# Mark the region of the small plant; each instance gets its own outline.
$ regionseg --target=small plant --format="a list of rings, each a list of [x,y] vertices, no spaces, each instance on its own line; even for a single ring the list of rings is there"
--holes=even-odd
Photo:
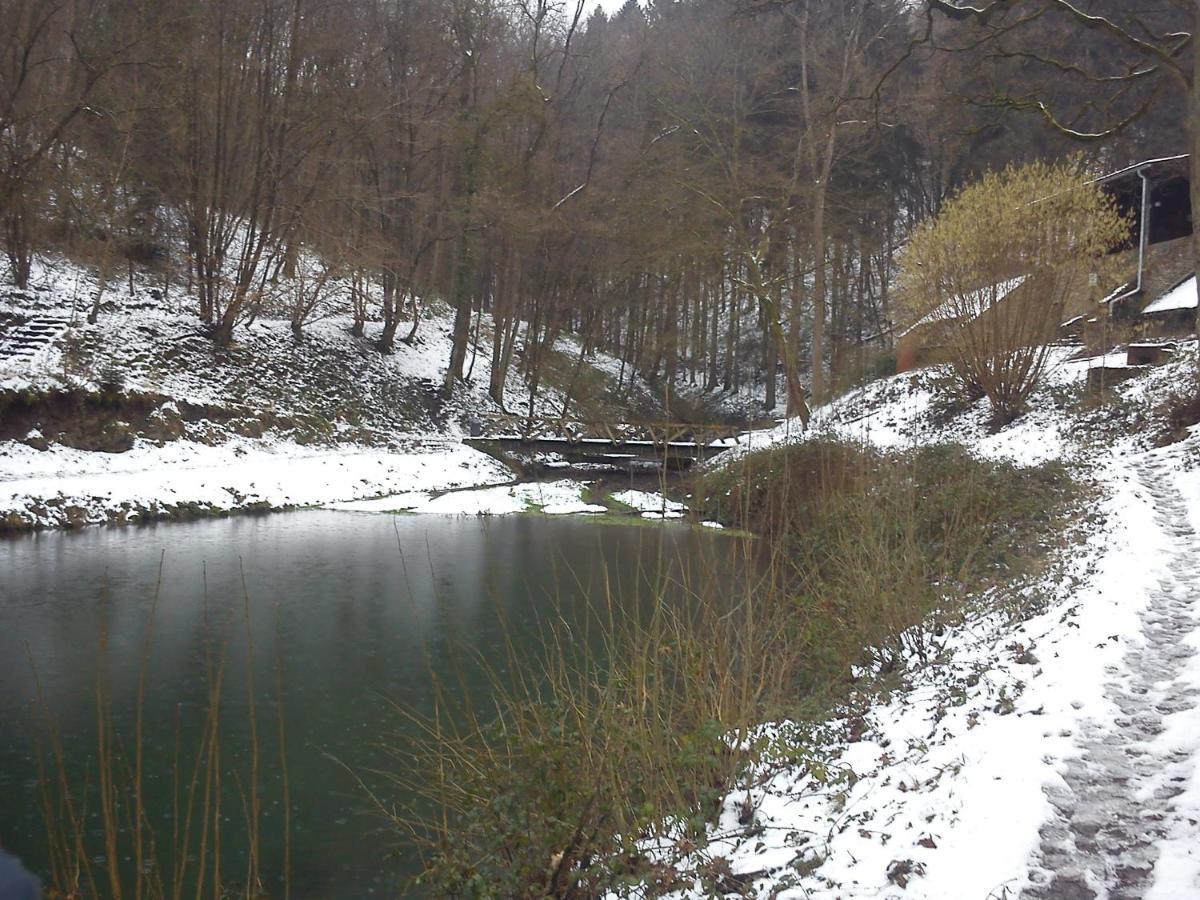
[[[125,375],[121,368],[111,361],[104,364],[98,373],[97,380],[101,395],[108,398],[118,398],[124,389],[125,385]]]
[[[1193,373],[1186,378],[1178,390],[1172,393],[1163,406],[1165,426],[1161,440],[1163,444],[1176,442],[1185,438],[1190,428],[1200,422],[1200,380]]]

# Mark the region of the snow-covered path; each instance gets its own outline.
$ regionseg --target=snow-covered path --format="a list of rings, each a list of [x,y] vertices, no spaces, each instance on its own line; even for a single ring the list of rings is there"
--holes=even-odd
[[[1047,789],[1054,813],[1041,830],[1041,841],[1029,888],[1021,895],[1032,900],[1124,900],[1185,897],[1195,882],[1179,869],[1196,868],[1196,863],[1160,854],[1163,843],[1189,826],[1194,837],[1199,830],[1173,802],[1184,792],[1184,785],[1196,777],[1194,747],[1164,738],[1167,718],[1195,709],[1200,693],[1188,670],[1196,652],[1190,640],[1197,631],[1198,596],[1200,589],[1200,539],[1190,519],[1186,500],[1175,485],[1173,467],[1161,457],[1147,457],[1138,463],[1138,474],[1155,507],[1155,520],[1173,548],[1140,617],[1141,633],[1130,637],[1129,648],[1120,666],[1110,667],[1105,696],[1120,713],[1110,721],[1088,720],[1082,729],[1079,757],[1068,760],[1062,784]]]

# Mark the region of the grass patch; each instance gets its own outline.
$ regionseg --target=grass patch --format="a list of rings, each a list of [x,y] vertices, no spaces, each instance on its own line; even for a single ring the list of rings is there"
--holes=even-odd
[[[609,489],[601,484],[593,483],[584,487],[581,496],[585,502],[605,506],[613,516],[638,516],[638,511],[634,507],[616,500]]]

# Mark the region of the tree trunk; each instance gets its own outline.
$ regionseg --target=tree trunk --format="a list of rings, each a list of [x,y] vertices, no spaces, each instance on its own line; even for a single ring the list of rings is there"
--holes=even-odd
[[[765,382],[765,409],[769,412],[774,410],[777,404],[776,391],[776,370],[778,366],[776,355],[777,349],[771,324],[769,320],[770,312],[767,308],[762,308],[763,323],[762,336],[764,354],[763,359]]]
[[[728,294],[729,324],[726,336],[725,374],[723,385],[725,393],[737,389],[736,366],[736,346],[739,338],[740,312],[740,296],[736,286],[732,286]]]
[[[708,373],[705,385],[707,391],[717,390],[720,374],[720,321],[724,306],[723,298],[724,268],[718,273],[718,280],[715,286],[710,286],[709,310],[711,330],[709,337],[709,352]]]
[[[97,274],[97,286],[92,305],[87,317],[87,323],[94,324],[98,321],[102,300],[110,273],[110,253],[109,244],[106,243],[101,256],[101,260]]]
[[[10,265],[12,280],[16,287],[23,290],[28,287],[31,270],[33,252],[23,213],[18,209],[8,215],[6,222],[6,249]]]
[[[1193,20],[1192,37],[1193,65],[1187,114],[1187,126],[1189,134],[1189,147],[1190,197],[1192,216],[1192,234],[1191,241],[1193,273],[1200,285],[1200,224],[1196,221],[1200,213],[1200,2],[1194,2],[1193,7]],[[1195,333],[1200,341],[1200,307],[1196,312]],[[1200,367],[1200,343],[1197,352],[1197,366]]]
[[[681,277],[673,277],[667,287],[667,299],[663,332],[660,350],[664,357],[664,406],[670,420],[670,408],[676,385],[677,365],[680,353],[680,333],[678,309],[678,302],[682,281]]]
[[[812,296],[811,367],[811,388],[812,400],[815,405],[824,402],[826,390],[824,368],[824,355],[826,304],[826,266],[825,253],[826,249],[825,222],[826,187],[823,179],[818,185],[814,200],[813,217],[814,281]]]
[[[379,352],[390,355],[394,350],[395,335],[400,321],[400,311],[404,298],[398,290],[397,280],[394,273],[390,271],[384,271],[382,278],[382,291],[383,295],[381,311],[382,315],[382,328],[376,347]]]
[[[456,269],[452,302],[455,314],[452,332],[452,348],[444,387],[447,395],[452,393],[455,382],[462,379],[472,316],[473,261],[470,235],[464,230],[459,240],[460,244]]]

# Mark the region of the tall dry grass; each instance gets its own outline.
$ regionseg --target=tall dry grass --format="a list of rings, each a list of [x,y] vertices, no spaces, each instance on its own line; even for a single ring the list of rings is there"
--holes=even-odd
[[[632,601],[626,590],[609,589],[577,626],[552,615],[539,648],[508,645],[502,666],[464,657],[462,668],[483,667],[494,699],[484,710],[471,705],[466,685],[477,672],[434,685],[437,701],[432,715],[405,714],[416,735],[395,747],[394,789],[412,801],[396,808],[377,798],[408,841],[422,851],[425,867],[417,889],[438,897],[586,898],[614,891],[652,897],[698,877],[676,863],[702,846],[725,801],[753,771],[767,745],[760,724],[779,716],[820,716],[840,695],[858,665],[883,673],[925,655],[921,623],[934,627],[960,618],[970,595],[1034,562],[1031,537],[1048,529],[1071,495],[1070,479],[1052,467],[1030,473],[972,459],[952,447],[885,456],[851,444],[817,441],[743,459],[738,465],[704,475],[693,487],[698,511],[761,536],[755,541],[710,545],[710,557],[674,568],[645,559],[650,591]],[[791,746],[781,755],[802,760],[807,748]]]
[[[48,847],[47,897],[51,900],[104,897],[113,900],[193,900],[264,897],[268,894],[259,851],[262,834],[261,783],[263,772],[254,669],[255,650],[250,624],[251,602],[244,578],[241,624],[247,645],[245,686],[250,734],[248,778],[234,785],[241,809],[227,810],[222,773],[238,771],[235,759],[243,748],[227,746],[222,739],[228,693],[227,672],[230,645],[239,626],[236,615],[212,622],[205,613],[204,668],[205,706],[198,720],[187,723],[178,707],[174,716],[169,801],[165,809],[151,801],[147,787],[146,696],[162,578],[162,563],[140,646],[132,732],[114,712],[108,662],[111,651],[106,625],[99,636],[94,684],[95,740],[89,752],[73,744],[68,752],[31,657],[41,718],[40,795]],[[282,671],[277,651],[274,683],[279,766],[284,794],[284,871],[271,877],[290,896],[290,826],[286,731],[282,702]],[[233,875],[227,856],[227,841],[235,820],[239,839],[233,855],[246,857],[245,869]],[[90,757],[82,772],[78,761]],[[207,580],[203,606],[208,610]]]

